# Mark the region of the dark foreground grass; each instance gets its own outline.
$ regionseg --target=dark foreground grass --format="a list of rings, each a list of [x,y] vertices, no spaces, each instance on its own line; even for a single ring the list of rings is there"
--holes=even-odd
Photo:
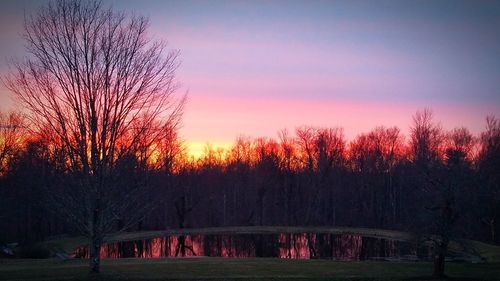
[[[79,260],[59,261],[54,259],[46,260],[0,260],[0,280],[214,280],[238,280],[242,281],[257,280],[400,280],[431,280],[432,264],[423,262],[345,262],[322,260],[295,260],[256,258],[235,259],[231,258],[203,258],[147,259],[107,259],[102,262],[102,273],[97,277],[88,273],[87,260]],[[500,264],[496,263],[475,264],[455,263],[447,263],[446,268],[446,274],[453,280],[500,280]]]

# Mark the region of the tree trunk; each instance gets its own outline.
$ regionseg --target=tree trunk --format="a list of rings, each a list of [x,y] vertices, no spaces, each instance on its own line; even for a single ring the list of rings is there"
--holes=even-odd
[[[448,245],[448,243],[447,239],[442,240],[436,243],[436,250],[434,260],[434,270],[433,277],[436,278],[444,278],[445,276],[444,272],[445,266],[445,258]]]
[[[495,218],[491,219],[489,223],[490,229],[490,234],[492,243],[493,243],[497,242],[494,240],[496,239],[495,234],[495,219],[493,219]]]
[[[438,278],[443,278],[444,276],[444,268],[445,258],[443,254],[438,254],[435,256],[434,265],[434,270],[433,277]]]
[[[100,271],[100,253],[102,242],[103,241],[99,238],[92,238],[90,248],[90,269],[91,273],[99,273]]]

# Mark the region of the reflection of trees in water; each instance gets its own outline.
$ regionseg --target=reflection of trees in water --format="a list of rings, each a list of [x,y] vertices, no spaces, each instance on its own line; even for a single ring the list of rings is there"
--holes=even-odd
[[[178,257],[180,252],[182,257],[186,256],[186,249],[190,251],[193,256],[196,256],[196,254],[192,246],[190,245],[186,245],[186,237],[182,235],[178,237],[178,241],[175,252],[175,257]]]
[[[207,256],[220,257],[275,257],[293,259],[312,259],[319,258],[349,260],[362,260],[374,257],[394,257],[416,253],[415,245],[408,242],[402,242],[347,234],[343,235],[331,234],[299,233],[282,233],[278,234],[256,234],[222,235],[178,235],[142,240],[104,244],[100,254],[106,258],[117,258],[136,257],[149,258],[172,257]],[[76,257],[88,257],[88,248],[80,247],[75,252]]]

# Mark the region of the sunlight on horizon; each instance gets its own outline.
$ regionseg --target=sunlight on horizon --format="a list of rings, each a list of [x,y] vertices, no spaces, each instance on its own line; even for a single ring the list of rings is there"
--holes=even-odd
[[[185,143],[186,145],[188,157],[192,157],[196,160],[206,156],[207,149],[210,147],[215,153],[219,150],[223,150],[224,152],[228,151],[232,147],[233,143],[229,142],[198,142],[186,141]]]

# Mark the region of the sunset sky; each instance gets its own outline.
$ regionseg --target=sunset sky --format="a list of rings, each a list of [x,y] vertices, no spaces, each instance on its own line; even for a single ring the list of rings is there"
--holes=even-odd
[[[301,125],[324,126],[343,126],[348,140],[379,125],[398,126],[406,133],[411,122],[411,116],[419,109],[430,107],[446,129],[464,125],[476,134],[484,129],[486,114],[500,115],[500,1],[148,1],[137,1],[104,1],[105,5],[112,4],[115,9],[151,17],[150,35],[168,41],[170,48],[180,49],[182,63],[177,76],[182,85],[180,93],[188,92],[189,100],[186,107],[181,135],[190,145],[193,154],[199,153],[207,141],[219,147],[227,145],[240,135],[276,137],[278,131],[285,128],[291,131]],[[0,12],[0,75],[7,71],[6,58],[24,55],[21,33],[24,12],[31,13],[47,1],[2,1]],[[0,110],[5,111],[14,109],[10,93],[1,85],[0,90]]]

